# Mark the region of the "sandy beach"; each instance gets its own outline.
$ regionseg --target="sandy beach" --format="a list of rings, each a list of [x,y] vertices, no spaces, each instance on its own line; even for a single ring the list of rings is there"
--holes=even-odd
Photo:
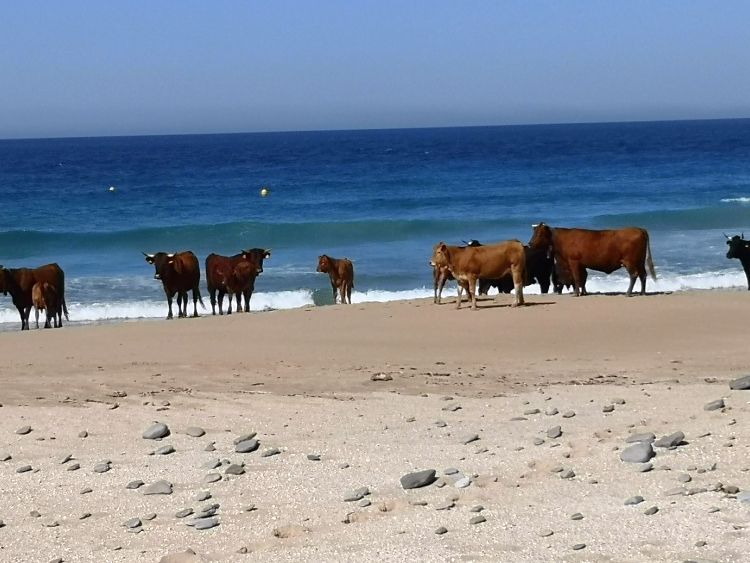
[[[746,558],[750,505],[741,494],[750,489],[748,391],[730,390],[729,382],[748,374],[747,331],[750,291],[705,291],[656,295],[528,296],[528,307],[510,308],[511,295],[482,301],[478,311],[456,310],[452,295],[441,307],[427,300],[324,307],[183,320],[131,322],[0,333],[0,470],[4,483],[0,513],[0,561],[154,561],[190,548],[197,553],[180,561],[579,561],[740,561]],[[685,437],[676,447],[656,447],[651,469],[619,458],[633,433],[654,433],[657,439],[680,431]],[[404,474],[434,468],[437,480],[425,487],[404,490],[399,481]],[[258,450],[238,454],[234,439],[257,431]],[[141,436],[157,421],[167,425],[172,434],[155,442]],[[202,509],[219,524],[204,531],[188,525]],[[172,494],[142,494],[149,485],[163,479],[172,484]],[[188,427],[201,427],[206,435],[188,436]],[[150,455],[163,446],[173,446],[174,453]],[[138,479],[145,485],[130,490],[125,486]],[[644,501],[625,505],[635,495]],[[209,484],[209,473],[222,478]],[[194,514],[176,517],[185,508]]]

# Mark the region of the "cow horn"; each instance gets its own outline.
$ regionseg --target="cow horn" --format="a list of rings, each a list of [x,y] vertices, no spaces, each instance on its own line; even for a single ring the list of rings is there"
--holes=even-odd
[[[173,253],[169,254],[167,256],[168,258],[172,258],[176,255]]]
[[[142,254],[147,258],[153,259],[154,258],[154,254],[148,254],[142,251]]]
[[[723,233],[726,239],[730,239],[730,237],[725,233]]]

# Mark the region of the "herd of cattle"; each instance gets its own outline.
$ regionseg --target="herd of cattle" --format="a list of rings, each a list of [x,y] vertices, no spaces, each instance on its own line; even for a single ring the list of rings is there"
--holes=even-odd
[[[641,282],[640,293],[645,294],[647,272],[656,280],[648,231],[636,227],[608,230],[555,228],[542,223],[535,226],[528,246],[515,239],[485,246],[474,239],[462,246],[451,246],[441,242],[434,247],[430,263],[434,271],[434,303],[440,303],[443,288],[447,280],[456,279],[458,287],[457,307],[460,308],[464,289],[475,309],[477,294],[486,294],[492,286],[505,294],[515,289],[515,305],[524,305],[523,287],[537,282],[544,294],[551,287],[560,294],[564,287],[571,287],[576,296],[586,294],[587,270],[594,270],[609,274],[624,266],[631,278],[626,295],[631,295],[637,280]],[[63,270],[55,263],[33,268],[0,268],[0,293],[9,294],[21,317],[21,330],[28,330],[30,313],[33,306],[38,329],[39,311],[46,311],[45,328],[61,327],[63,314],[68,321]],[[257,276],[263,272],[263,262],[272,255],[269,249],[253,248],[231,256],[211,254],[205,260],[206,281],[213,315],[218,303],[219,315],[224,314],[223,299],[229,295],[227,314],[231,314],[234,297],[237,312],[247,312]],[[155,268],[154,278],[161,281],[168,301],[168,319],[173,318],[172,302],[177,295],[178,317],[188,317],[188,293],[192,292],[194,318],[198,316],[197,301],[204,307],[200,291],[200,265],[193,251],[145,254],[145,260]],[[316,271],[329,274],[334,301],[351,304],[351,292],[354,285],[354,270],[351,260],[320,255]],[[744,234],[727,237],[727,258],[741,261],[750,288],[750,241],[744,240]]]

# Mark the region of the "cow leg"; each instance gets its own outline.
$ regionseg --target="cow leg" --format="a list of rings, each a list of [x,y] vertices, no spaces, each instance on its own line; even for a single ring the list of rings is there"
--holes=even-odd
[[[332,285],[333,297],[334,305],[336,304],[337,300],[337,286],[332,280],[331,285]]]
[[[219,315],[223,315],[223,308],[224,292],[221,288],[218,291],[218,299]]]
[[[39,310],[35,307],[34,306],[35,317],[35,321],[36,329],[39,329],[39,321],[38,323],[39,317]],[[45,328],[47,328],[46,326],[45,324]]]
[[[467,287],[466,285],[467,292],[471,301],[471,310],[477,310],[476,289],[477,291],[477,278],[470,276],[467,282]]]
[[[198,289],[197,287],[192,289],[193,301],[194,309],[193,318],[195,318],[199,317],[198,313],[197,312],[197,304],[199,293],[199,287]],[[186,295],[186,300],[187,298],[187,293]]]
[[[525,283],[524,276],[520,270],[521,269],[517,266],[514,268],[512,268],[512,276],[514,284],[515,294],[515,300],[513,306],[520,306],[524,305],[524,299],[523,290]]]
[[[242,292],[240,291],[235,294],[236,304],[236,311],[239,313],[243,312],[244,310],[242,306]]]
[[[173,299],[173,295],[168,293],[165,295],[167,296],[168,306],[168,311],[167,320],[173,319],[172,305]]]
[[[465,288],[465,283],[466,282],[457,280],[457,305],[456,309],[461,309],[462,295]]]
[[[209,289],[209,296],[212,309],[212,315],[216,315],[216,290],[214,289]]]
[[[447,276],[441,274],[436,282],[437,286],[436,300],[435,303],[440,304],[443,290],[447,280]]]
[[[347,284],[347,296],[349,304],[351,305],[351,300],[352,284]]]
[[[581,271],[581,267],[578,262],[568,262],[568,269],[570,272],[573,279],[573,283],[574,295],[577,297],[582,295]]]
[[[244,310],[246,313],[250,313],[250,309],[249,305],[252,294],[252,290],[251,289],[247,289],[243,292],[244,302]]]
[[[433,301],[435,304],[439,304],[438,286],[439,282],[439,277],[440,277],[436,268],[433,272],[434,290],[434,297]]]
[[[46,320],[44,327],[45,329],[52,328],[52,324],[50,323],[50,319],[55,319],[56,324],[56,320],[53,312],[52,316],[49,314],[49,310],[48,310],[44,312],[46,313],[45,318],[46,316],[45,322]]]

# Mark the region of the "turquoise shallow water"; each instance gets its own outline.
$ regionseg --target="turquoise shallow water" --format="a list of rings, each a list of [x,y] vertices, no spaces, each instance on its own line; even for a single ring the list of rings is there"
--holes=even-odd
[[[427,264],[432,245],[441,240],[455,243],[472,238],[488,241],[517,238],[527,242],[534,222],[600,228],[633,225],[648,227],[660,281],[649,289],[662,290],[745,286],[740,264],[726,259],[723,233],[750,232],[750,120],[716,121],[251,134],[0,141],[0,263],[12,268],[56,261],[66,270],[71,317],[79,321],[164,316],[162,291],[139,252],[194,250],[201,260],[210,252],[231,254],[248,247],[270,247],[273,253],[256,285],[253,309],[295,307],[328,299],[328,279],[314,271],[318,253],[353,258],[357,277],[354,300],[386,300],[431,294],[431,273]],[[627,286],[624,272],[606,277],[593,274],[589,286],[592,291],[622,290]],[[16,322],[17,315],[8,298],[0,298],[0,322]],[[262,185],[271,189],[268,198],[258,195]]]

